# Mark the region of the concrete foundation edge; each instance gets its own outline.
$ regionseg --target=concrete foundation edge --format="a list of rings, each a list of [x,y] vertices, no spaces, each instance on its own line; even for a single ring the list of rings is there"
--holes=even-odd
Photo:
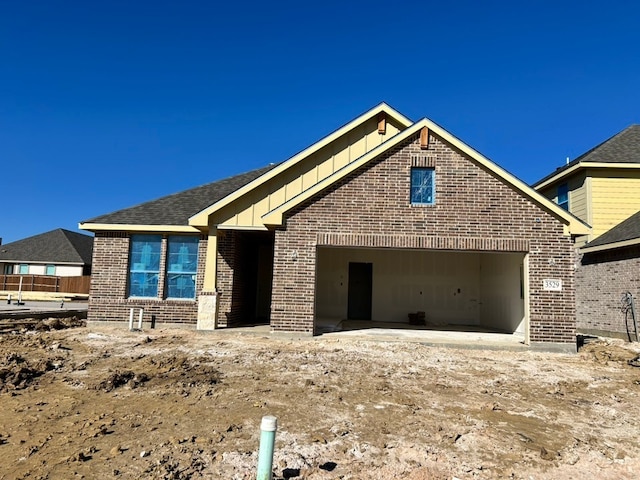
[[[577,353],[577,342],[571,343],[542,342],[531,342],[530,346],[530,350],[533,351],[555,353],[569,353],[573,354]]]
[[[635,333],[629,334],[625,332],[620,332],[603,330],[591,329],[579,329],[577,333],[583,336],[591,336],[611,338],[621,339],[627,341],[636,341]]]

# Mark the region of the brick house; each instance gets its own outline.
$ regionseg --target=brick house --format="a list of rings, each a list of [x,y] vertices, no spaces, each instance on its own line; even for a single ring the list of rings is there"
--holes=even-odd
[[[552,200],[590,225],[592,229],[589,234],[576,237],[576,245],[579,249],[576,282],[577,331],[581,333],[635,339],[635,330],[630,323],[630,312],[623,311],[622,296],[628,292],[632,294],[637,303],[640,293],[640,205],[640,125],[631,125],[535,183],[533,187],[546,197]]]
[[[577,317],[581,333],[620,337],[625,339],[639,341],[636,335],[640,320],[637,316],[640,311],[637,303],[640,293],[640,211],[639,211],[582,248],[580,266],[576,272],[577,294]],[[633,296],[636,307],[633,311],[624,301],[628,292]],[[634,312],[636,316],[634,323]]]
[[[382,103],[281,164],[273,165],[83,222],[81,228],[95,232],[92,288],[88,321],[123,321],[132,307],[143,307],[156,323],[183,323],[204,330],[266,321],[273,331],[318,334],[325,323],[358,322],[365,326],[380,322],[406,324],[409,312],[425,312],[427,325],[456,329],[477,329],[518,334],[527,345],[575,351],[574,236],[590,233],[588,226],[426,118],[414,123],[392,108]]]

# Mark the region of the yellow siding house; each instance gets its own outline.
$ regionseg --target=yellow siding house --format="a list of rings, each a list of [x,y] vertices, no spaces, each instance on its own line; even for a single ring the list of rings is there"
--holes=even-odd
[[[576,246],[580,247],[595,239],[640,210],[640,125],[632,125],[534,184],[535,189],[593,227],[591,233],[577,238]]]

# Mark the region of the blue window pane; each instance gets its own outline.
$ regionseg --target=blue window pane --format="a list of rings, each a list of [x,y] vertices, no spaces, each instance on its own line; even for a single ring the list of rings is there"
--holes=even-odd
[[[411,190],[410,195],[412,204],[434,204],[434,168],[412,168],[411,173]]]
[[[195,283],[197,271],[198,259],[198,237],[178,236],[169,236],[168,241],[167,264],[166,289],[168,298],[195,298]]]
[[[129,264],[129,295],[132,297],[157,297],[158,293],[158,283],[160,266],[161,244],[161,236],[157,235],[132,235],[131,240],[131,246]]]
[[[167,278],[167,298],[195,298],[195,282],[196,274],[180,274],[168,273]]]
[[[157,297],[158,287],[158,280],[159,276],[158,273],[142,272],[131,272],[130,277],[130,297]]]
[[[20,265],[19,266],[19,274],[28,274],[29,270],[29,266],[26,264],[22,264]]]
[[[55,275],[55,265],[47,265],[46,268],[45,274],[48,275]]]
[[[569,201],[568,184],[563,184],[558,186],[557,193],[557,202],[559,206],[566,210],[569,210]]]

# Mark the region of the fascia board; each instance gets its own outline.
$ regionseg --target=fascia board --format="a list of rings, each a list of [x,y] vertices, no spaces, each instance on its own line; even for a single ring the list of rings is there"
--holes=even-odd
[[[165,232],[188,233],[200,233],[200,230],[192,226],[184,225],[149,225],[127,224],[111,224],[89,223],[79,223],[78,228],[82,230],[91,231],[124,231],[147,232]]]
[[[580,253],[589,253],[608,250],[625,247],[632,246],[640,244],[640,238],[636,238],[634,239],[601,245],[590,247],[584,247],[580,249]]]
[[[381,104],[366,112],[337,130],[315,143],[305,149],[263,175],[203,210],[189,218],[189,225],[204,227],[208,227],[208,218],[211,214],[220,209],[295,165],[305,158],[309,156],[365,122],[379,113],[384,112],[405,127],[409,127],[413,122],[409,119],[385,103]]]
[[[81,266],[86,265],[82,262],[65,262],[54,260],[40,260],[28,259],[30,260],[22,259],[0,259],[0,263],[24,264],[39,265],[52,265],[77,266]],[[13,273],[9,275],[14,275]],[[22,275],[27,275],[26,273]]]

